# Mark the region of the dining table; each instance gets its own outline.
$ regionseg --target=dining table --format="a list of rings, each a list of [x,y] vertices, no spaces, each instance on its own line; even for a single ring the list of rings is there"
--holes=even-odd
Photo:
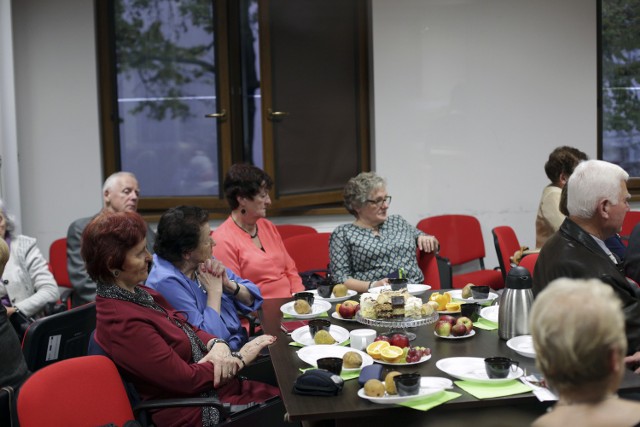
[[[401,366],[385,366],[385,371],[395,370],[404,373],[418,373],[422,376],[443,377],[455,381],[451,391],[460,395],[427,411],[423,411],[395,404],[384,404],[374,403],[357,395],[361,387],[356,379],[345,380],[342,391],[337,396],[306,396],[293,393],[293,384],[303,371],[311,367],[297,356],[300,347],[291,345],[293,339],[281,329],[281,322],[293,319],[284,319],[280,308],[293,299],[265,299],[260,314],[262,327],[265,333],[277,336],[277,341],[268,348],[286,411],[286,417],[293,422],[302,421],[305,425],[358,426],[389,425],[407,427],[427,424],[444,426],[446,421],[458,426],[471,421],[475,427],[486,425],[496,425],[496,419],[507,420],[506,425],[527,425],[534,419],[545,412],[554,402],[550,401],[541,401],[531,392],[493,398],[477,398],[456,385],[457,380],[442,371],[435,365],[439,360],[455,357],[469,357],[482,358],[496,356],[504,356],[516,361],[526,374],[539,374],[534,358],[526,357],[514,351],[499,336],[497,331],[474,328],[475,334],[465,339],[444,339],[434,335],[434,324],[429,324],[408,329],[416,335],[410,346],[422,346],[431,349],[431,358],[421,363]],[[331,323],[349,330],[361,328],[373,328],[379,333],[388,332],[388,328],[373,327],[355,321],[341,320],[332,316],[336,306],[335,301],[328,312]],[[640,376],[629,371],[624,374],[620,389],[621,393],[640,393]],[[428,301],[431,290],[420,296],[424,301]],[[509,417],[515,417],[512,423],[508,422]]]

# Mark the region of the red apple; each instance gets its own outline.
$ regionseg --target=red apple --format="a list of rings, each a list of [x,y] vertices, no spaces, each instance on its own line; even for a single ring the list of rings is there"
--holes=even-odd
[[[464,317],[464,316],[457,319],[456,324],[461,324],[465,326],[467,330],[467,333],[470,333],[473,328],[473,322],[468,317]]]
[[[449,322],[451,325],[452,326],[456,324],[456,318],[452,316],[448,315],[443,315],[441,316],[440,316],[439,320],[443,320]]]
[[[355,306],[342,304],[339,308],[339,313],[342,318],[347,319],[351,319],[355,316],[356,312],[356,308]]]
[[[449,336],[451,333],[452,326],[450,322],[446,320],[438,320],[435,324],[435,331],[438,335],[443,336]]]
[[[373,340],[376,341],[383,341],[390,342],[390,338],[386,335],[379,335]]]
[[[451,333],[452,335],[457,337],[466,335],[468,332],[466,326],[463,324],[457,324],[451,327]]]
[[[410,342],[406,334],[398,333],[391,335],[390,343],[392,346],[396,346],[402,348],[409,347]]]

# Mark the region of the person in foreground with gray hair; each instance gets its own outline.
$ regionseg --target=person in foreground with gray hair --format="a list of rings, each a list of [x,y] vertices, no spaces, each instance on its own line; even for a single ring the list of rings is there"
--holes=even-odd
[[[72,296],[73,305],[78,306],[95,300],[96,294],[96,284],[88,275],[81,254],[81,239],[82,233],[86,226],[96,215],[90,217],[80,218],[71,223],[67,232],[67,264],[69,276],[74,292]],[[137,179],[133,173],[122,171],[111,175],[105,180],[102,191],[103,197],[103,208],[100,212],[137,212],[140,190]],[[152,254],[155,240],[155,232],[147,225],[147,248]]]
[[[635,426],[640,424],[640,403],[618,398],[616,393],[625,370],[624,356],[627,350],[627,342],[625,336],[625,322],[621,302],[611,287],[595,279],[584,280],[561,278],[552,282],[538,296],[533,304],[530,323],[538,368],[542,371],[546,382],[559,396],[559,400],[548,412],[533,423],[533,427],[596,426]]]
[[[416,249],[428,252],[436,251],[440,245],[434,236],[427,235],[410,224],[399,215],[388,215],[391,198],[387,192],[385,179],[372,172],[363,172],[348,181],[343,191],[345,208],[356,218],[353,223],[338,226],[330,237],[330,269],[337,283],[343,283],[350,289],[360,292],[364,292],[373,287],[384,285],[389,275],[403,268],[409,283],[422,283],[424,278],[417,262]]]

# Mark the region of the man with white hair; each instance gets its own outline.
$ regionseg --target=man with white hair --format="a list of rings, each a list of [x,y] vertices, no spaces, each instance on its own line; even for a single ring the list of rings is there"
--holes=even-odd
[[[70,280],[74,290],[72,299],[75,307],[95,300],[96,292],[96,284],[88,275],[80,252],[81,248],[81,237],[85,227],[95,216],[82,218],[75,221],[69,226],[67,236],[67,264]],[[103,186],[103,208],[101,212],[136,212],[140,191],[137,179],[133,173],[127,172],[116,172],[107,178]],[[155,240],[155,232],[147,225],[147,248],[152,254]]]
[[[558,278],[596,278],[611,286],[622,301],[625,317],[625,326],[629,352],[634,353],[640,349],[640,291],[637,286],[626,279],[622,264],[603,242],[609,237],[620,231],[626,213],[629,209],[628,203],[630,196],[627,189],[628,173],[618,166],[601,160],[589,160],[581,163],[576,167],[567,184],[567,208],[569,215],[564,221],[559,229],[543,246],[536,264],[533,276],[533,290],[534,296],[543,290],[549,283]],[[583,307],[585,316],[589,315],[589,307]]]

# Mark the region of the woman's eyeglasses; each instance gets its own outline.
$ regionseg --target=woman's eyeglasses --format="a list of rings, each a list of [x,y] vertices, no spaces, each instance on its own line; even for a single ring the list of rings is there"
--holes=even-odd
[[[386,197],[373,200],[367,199],[366,202],[370,203],[378,207],[381,207],[385,202],[388,206],[391,202],[392,198],[392,196],[386,196]]]

